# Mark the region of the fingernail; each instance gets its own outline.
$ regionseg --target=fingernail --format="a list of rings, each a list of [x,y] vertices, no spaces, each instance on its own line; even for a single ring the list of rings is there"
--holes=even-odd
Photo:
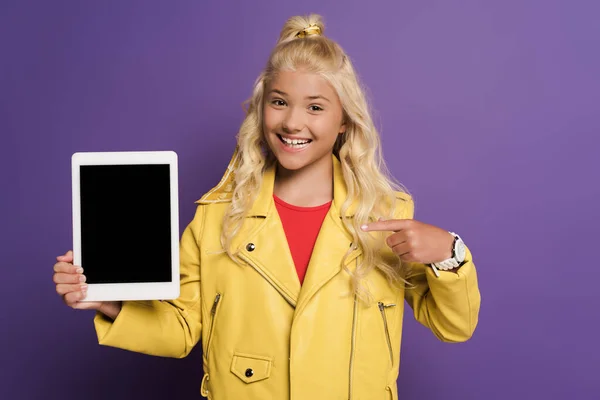
[[[82,292],[86,292],[88,288],[87,284],[82,284],[80,287],[80,288]]]
[[[79,267],[76,269],[76,273],[80,274],[83,273],[83,268]]]
[[[362,225],[361,228],[363,230],[367,230],[368,228],[369,227],[365,224],[366,225]]]
[[[82,275],[79,277],[79,281],[81,282],[85,282],[86,278],[84,275]]]

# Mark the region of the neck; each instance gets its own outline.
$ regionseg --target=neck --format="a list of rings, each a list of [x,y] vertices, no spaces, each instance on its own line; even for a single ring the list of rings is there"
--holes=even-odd
[[[323,159],[313,163],[298,170],[288,170],[279,165],[277,167],[274,189],[274,194],[281,199],[286,202],[293,205],[303,207],[312,207],[321,205],[333,200],[333,163],[331,157],[324,157]]]

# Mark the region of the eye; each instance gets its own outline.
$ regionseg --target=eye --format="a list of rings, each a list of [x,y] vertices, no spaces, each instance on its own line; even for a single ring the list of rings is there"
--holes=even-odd
[[[272,104],[279,107],[283,107],[287,104],[281,99],[274,99],[271,101],[271,105]]]
[[[320,106],[316,105],[312,105],[308,107],[310,108],[310,110],[314,112],[323,111],[323,107],[322,109]]]

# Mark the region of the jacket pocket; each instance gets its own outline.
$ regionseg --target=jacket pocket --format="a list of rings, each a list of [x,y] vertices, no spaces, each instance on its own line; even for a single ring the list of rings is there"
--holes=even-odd
[[[211,347],[214,331],[216,321],[220,302],[222,298],[222,293],[217,293],[215,297],[211,311],[209,335],[208,336],[206,352],[206,357],[207,361],[210,353]]]
[[[386,312],[386,309],[395,306],[393,303],[389,304],[385,304],[382,302],[378,302],[378,307],[380,311],[382,317],[385,335],[386,340],[388,348],[390,362],[393,366],[393,353],[390,335],[389,329]]]
[[[268,357],[252,355],[240,353],[234,353],[231,368],[231,372],[244,382],[249,384],[269,378],[271,370],[272,359]]]

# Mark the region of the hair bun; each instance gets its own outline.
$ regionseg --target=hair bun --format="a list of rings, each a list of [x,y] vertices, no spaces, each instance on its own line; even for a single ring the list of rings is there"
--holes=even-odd
[[[322,16],[315,14],[311,14],[307,16],[295,16],[288,19],[282,28],[278,42],[278,44],[290,41],[299,38],[304,38],[310,36],[322,36],[325,29]]]

